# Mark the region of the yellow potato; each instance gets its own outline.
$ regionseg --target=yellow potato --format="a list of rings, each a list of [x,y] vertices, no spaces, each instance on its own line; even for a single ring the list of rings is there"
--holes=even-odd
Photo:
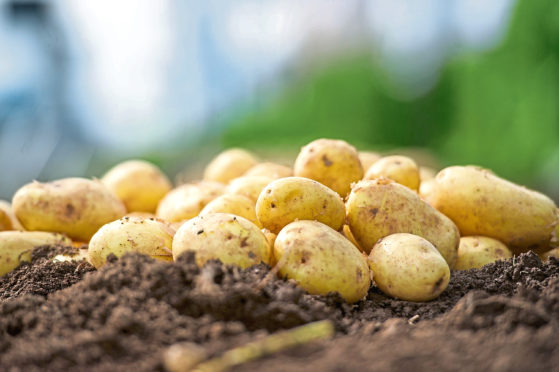
[[[274,180],[273,178],[264,176],[242,176],[232,180],[227,187],[227,193],[241,195],[249,197],[255,204],[262,190],[265,187]]]
[[[13,211],[10,203],[4,200],[0,200],[0,231],[11,230],[24,230],[20,223],[17,219]]]
[[[430,167],[424,166],[420,166],[419,169],[419,174],[421,182],[422,182],[433,179],[436,177],[437,171],[434,169]]]
[[[118,257],[122,256],[124,253],[133,251],[144,254],[163,261],[172,261],[172,248],[173,236],[175,232],[167,223],[156,219],[145,219],[134,217],[125,217],[119,220],[114,221],[105,225],[98,230],[91,239],[88,249],[89,262],[98,269],[106,263],[106,259],[109,254],[113,254]]]
[[[277,234],[286,225],[296,220],[316,220],[325,224],[336,230],[341,229],[345,216],[345,210],[343,202],[339,195],[327,187],[311,179],[299,177],[286,177],[274,181],[263,189],[256,204],[256,215],[262,226]]]
[[[12,204],[15,215],[27,231],[46,231],[63,233],[78,241],[88,241],[91,237],[102,225],[122,217],[126,212],[124,204],[105,186],[99,181],[80,178],[68,178],[46,183],[33,182],[24,186],[17,191],[13,198]]]
[[[184,223],[176,233],[173,243],[173,256],[175,260],[187,250],[196,251],[196,262],[200,266],[204,265],[208,260],[217,259],[225,264],[238,266],[242,268],[246,268],[261,263],[271,264],[272,255],[271,249],[265,236],[256,225],[245,218],[226,213],[214,213],[196,217]]]
[[[358,155],[364,171],[365,172],[378,160],[382,157],[379,153],[375,152],[367,151],[359,151]]]
[[[223,183],[227,183],[233,179],[241,176],[248,170],[257,164],[257,160],[252,154],[245,150],[236,148],[232,148],[224,151],[217,156],[209,163],[204,172],[204,180],[209,181],[214,181]]]
[[[268,177],[274,179],[293,176],[293,171],[290,167],[280,164],[269,162],[264,162],[256,165],[249,169],[243,176],[263,176]]]
[[[453,220],[460,230],[462,235],[480,235],[494,238],[501,241],[515,254],[530,251],[543,252],[550,249],[550,245],[554,230],[558,222],[557,207],[551,199],[540,193],[525,188],[503,179],[486,170],[471,166],[455,166],[444,169],[437,175],[433,189],[429,194],[428,199],[429,203]]]
[[[342,229],[342,233],[346,239],[347,239],[357,248],[361,251],[363,251],[359,244],[355,239],[353,235],[349,226],[350,225],[344,224]]]
[[[458,252],[458,257],[453,269],[456,270],[466,270],[474,268],[480,268],[487,264],[500,260],[508,259],[513,257],[512,252],[500,241],[488,237],[478,236],[461,237]]]
[[[134,217],[147,219],[148,218],[156,218],[156,216],[154,213],[146,212],[129,212],[131,213],[127,213],[124,217]]]
[[[349,193],[352,183],[362,179],[364,172],[357,152],[355,148],[344,141],[327,139],[320,139],[312,142],[302,148],[296,159],[294,166],[294,175],[300,177],[304,177],[312,179],[319,182],[333,190],[343,197]]]
[[[267,229],[263,228],[264,229],[260,229],[265,236],[268,242],[271,251],[273,252],[273,249],[275,241],[277,237],[278,236]],[[270,266],[274,266],[277,262],[276,263],[275,258],[272,253],[271,257]]]
[[[373,164],[366,172],[364,179],[369,180],[383,177],[388,178],[413,190],[418,190],[420,182],[419,168],[413,159],[403,156],[393,155],[395,156],[387,156],[380,159]]]
[[[280,276],[293,279],[303,288],[311,294],[325,295],[330,292],[338,292],[347,302],[351,303],[361,300],[367,294],[370,284],[370,277],[367,262],[364,256],[342,235],[328,226],[316,221],[297,221],[289,224],[283,228],[277,236],[274,246],[274,253]]]
[[[362,180],[355,186],[350,194],[346,203],[347,213],[347,222],[354,237],[365,252],[369,252],[379,239],[395,233],[408,233],[420,236],[431,242],[438,250],[451,268],[456,260],[459,241],[459,233],[457,228],[451,220],[424,201],[413,191],[402,185],[388,179]]]
[[[0,277],[16,268],[22,261],[31,262],[31,254],[34,248],[44,245],[61,245],[70,246],[72,241],[63,235],[49,232],[32,231],[2,231],[0,234]]]
[[[201,216],[210,213],[228,213],[243,217],[254,223],[258,226],[261,226],[256,216],[254,202],[245,196],[234,194],[224,194],[211,201],[204,207],[200,213]]]
[[[435,247],[427,240],[415,235],[404,233],[397,233],[381,239],[372,249],[368,259],[369,266],[373,274],[373,279],[376,285],[385,293],[393,297],[408,301],[428,301],[437,297],[447,288],[450,277],[450,270],[448,264]]]
[[[430,197],[430,193],[431,193],[434,187],[435,183],[435,179],[427,179],[429,180],[421,181],[419,189],[419,194],[424,200],[429,201]]]
[[[208,181],[201,181],[201,182],[185,184],[175,188],[168,193],[159,203],[156,213],[157,217],[169,222],[180,222],[197,216],[200,212],[210,201],[223,194],[225,190],[225,186],[221,183]]]
[[[547,261],[550,257],[553,257],[559,259],[559,248],[555,248],[551,250],[544,253],[539,254],[540,258],[542,261],[543,262]]]
[[[129,160],[121,163],[112,168],[102,177],[101,181],[122,200],[125,205],[128,212],[155,212],[159,201],[170,191],[172,187],[171,183],[165,174],[157,167],[149,162],[138,160]]]

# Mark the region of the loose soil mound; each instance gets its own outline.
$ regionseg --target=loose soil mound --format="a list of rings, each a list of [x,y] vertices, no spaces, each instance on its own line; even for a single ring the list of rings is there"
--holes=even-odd
[[[47,258],[53,253],[42,249],[31,264],[24,264],[14,272],[0,279],[0,367],[13,370],[133,370],[140,371],[163,370],[162,353],[168,346],[178,342],[188,341],[204,345],[212,355],[264,334],[322,319],[331,319],[336,326],[337,334],[333,340],[314,343],[241,366],[238,370],[301,370],[311,368],[322,370],[390,369],[397,370],[521,370],[554,370],[559,362],[559,261],[552,259],[543,265],[535,254],[525,254],[516,259],[489,265],[480,270],[453,273],[449,287],[438,299],[427,303],[412,303],[388,298],[375,288],[371,289],[366,299],[351,307],[334,294],[325,297],[308,295],[292,283],[275,278],[264,265],[242,270],[211,262],[202,269],[197,268],[191,255],[184,255],[175,263],[158,262],[139,254],[128,254],[118,260],[113,258],[101,271],[95,271],[87,264],[74,262],[54,263]]]

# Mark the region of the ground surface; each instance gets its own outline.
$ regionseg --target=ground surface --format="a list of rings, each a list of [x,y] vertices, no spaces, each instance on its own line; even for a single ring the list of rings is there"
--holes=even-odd
[[[0,369],[12,371],[55,370],[127,370],[142,371],[163,370],[162,357],[164,350],[174,343],[188,341],[203,345],[213,355],[268,333],[323,319],[332,319],[338,332],[332,340],[316,342],[236,367],[236,370],[279,370],[292,371],[312,369],[318,371],[373,370],[550,371],[559,370],[559,260],[552,259],[543,265],[535,254],[526,254],[515,259],[464,272],[453,272],[449,288],[437,299],[427,303],[414,303],[390,299],[372,287],[366,299],[353,306],[346,305],[338,296],[319,297],[306,294],[291,283],[273,277],[266,266],[258,266],[244,271],[214,262],[199,270],[190,255],[184,256],[176,263],[158,262],[144,256],[132,254],[111,262],[98,272],[86,263],[67,262],[54,264],[49,258],[56,253],[50,248],[36,252],[33,263],[24,265],[0,279]]]

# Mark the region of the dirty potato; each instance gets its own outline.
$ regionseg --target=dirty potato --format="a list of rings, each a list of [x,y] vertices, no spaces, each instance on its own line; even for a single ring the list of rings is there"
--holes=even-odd
[[[136,160],[130,160],[118,164],[112,168],[102,177],[101,181],[122,200],[125,205],[128,212],[147,212],[154,213],[159,202],[172,187],[171,183],[165,174],[156,166],[146,161]]]
[[[508,259],[513,257],[512,252],[500,241],[488,237],[478,236],[468,236],[466,237],[461,237],[458,252],[457,260],[453,268],[455,270],[466,270],[474,268],[480,268],[485,265],[500,260]]]
[[[193,218],[182,225],[177,232],[174,238],[172,251],[175,260],[183,253],[189,250],[196,252],[196,263],[200,266],[204,265],[208,260],[217,259],[225,264],[234,265],[245,268],[261,263],[271,264],[271,249],[265,236],[256,225],[245,218],[226,213],[212,213]]]
[[[450,219],[432,207],[418,196],[415,192],[404,186],[388,179],[377,179],[358,182],[350,194],[346,203],[347,213],[347,222],[354,237],[367,254],[380,238],[397,233],[408,233],[420,236],[428,240],[436,247],[447,262],[449,266],[453,266],[456,260],[459,241],[459,233],[457,228]]]
[[[382,157],[379,153],[370,151],[358,151],[358,156],[362,165],[362,167],[365,173],[374,163]]]
[[[369,255],[368,262],[373,275],[374,282],[383,292],[393,297],[408,301],[414,301],[418,302],[431,300],[439,296],[447,288],[450,277],[450,270],[448,264],[435,247],[428,241],[416,235],[404,233],[397,233],[383,238],[375,244]]]
[[[204,172],[204,180],[219,182],[226,184],[233,179],[241,176],[248,170],[257,164],[258,162],[254,155],[245,150],[237,148],[233,148],[224,151],[215,157],[207,166]]]
[[[249,169],[243,176],[263,176],[268,177],[274,179],[293,176],[293,172],[292,168],[284,165],[271,162],[264,162],[256,165]]]
[[[369,180],[383,177],[388,178],[413,190],[418,190],[420,182],[419,168],[413,159],[403,156],[393,155],[395,156],[386,156],[376,161],[366,172],[364,179]]]
[[[504,243],[515,255],[532,250],[540,253],[549,249],[555,226],[558,222],[557,208],[554,202],[545,195],[520,186],[499,177],[491,172],[478,167],[470,166],[454,166],[442,170],[437,176],[432,190],[427,198],[430,204],[452,219],[459,229],[462,235],[480,235],[494,238]]]
[[[63,233],[76,240],[87,242],[91,237],[102,225],[122,217],[126,212],[124,204],[104,185],[99,181],[80,178],[67,178],[56,181],[45,183],[33,182],[22,187],[15,193],[12,203],[14,213],[25,229],[31,231],[46,231]]]
[[[255,204],[263,188],[265,187],[275,179],[270,177],[264,176],[258,176],[254,175],[252,176],[244,176],[236,178],[231,181],[227,187],[227,193],[232,194],[236,194],[245,196],[252,200],[254,204]]]
[[[201,216],[210,213],[229,213],[234,215],[243,217],[254,223],[258,226],[261,226],[256,216],[254,202],[245,196],[233,194],[224,194],[211,201],[204,207],[200,213]]]
[[[352,183],[362,179],[364,172],[356,149],[345,141],[326,139],[320,139],[312,142],[302,148],[296,159],[294,166],[294,175],[300,177],[306,177],[317,181],[337,192],[340,196],[344,197],[349,193]]]
[[[177,187],[169,192],[159,203],[156,213],[157,217],[169,222],[181,222],[197,216],[204,207],[211,201],[225,192],[225,187],[222,183],[207,181],[185,184]]]
[[[277,236],[274,246],[274,256],[279,269],[278,274],[282,277],[293,279],[303,288],[311,294],[325,295],[330,292],[338,292],[348,303],[353,303],[365,297],[370,285],[370,277],[366,259],[345,237],[325,224],[315,221],[297,221],[289,224],[283,228]]]
[[[345,208],[342,200],[337,193],[320,183],[307,178],[299,177],[289,177],[276,180],[267,185],[262,191],[256,204],[256,215],[262,226],[277,234],[287,224],[296,220],[316,220],[325,224],[336,230],[341,229],[345,216]]]
[[[126,217],[112,222],[105,225],[98,230],[91,239],[88,249],[89,262],[98,269],[106,263],[106,258],[109,254],[113,254],[118,257],[128,252],[136,252],[144,254],[163,261],[172,261],[172,246],[173,236],[175,232],[168,224],[162,221],[154,219],[146,219],[134,217]]]

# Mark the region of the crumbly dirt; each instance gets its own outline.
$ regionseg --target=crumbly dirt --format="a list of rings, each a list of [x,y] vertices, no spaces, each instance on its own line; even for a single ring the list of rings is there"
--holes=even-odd
[[[264,264],[243,270],[211,261],[203,269],[196,268],[192,254],[183,255],[176,263],[159,262],[138,254],[128,254],[118,260],[114,257],[98,272],[84,262],[52,263],[52,251],[42,247],[31,264],[24,264],[0,280],[0,369],[11,371],[58,370],[101,371],[127,370],[144,371],[163,370],[162,354],[169,346],[179,342],[193,342],[204,346],[212,356],[263,335],[322,319],[330,319],[338,331],[332,340],[316,342],[236,367],[236,370],[280,370],[291,371],[313,369],[331,371],[358,370],[493,370],[497,371],[534,370],[559,371],[559,261],[553,258],[544,264],[532,253],[486,266],[479,270],[453,272],[449,286],[438,299],[425,303],[413,303],[389,298],[372,286],[366,299],[353,306],[346,304],[338,295],[314,296],[307,294],[290,282],[275,278]]]

